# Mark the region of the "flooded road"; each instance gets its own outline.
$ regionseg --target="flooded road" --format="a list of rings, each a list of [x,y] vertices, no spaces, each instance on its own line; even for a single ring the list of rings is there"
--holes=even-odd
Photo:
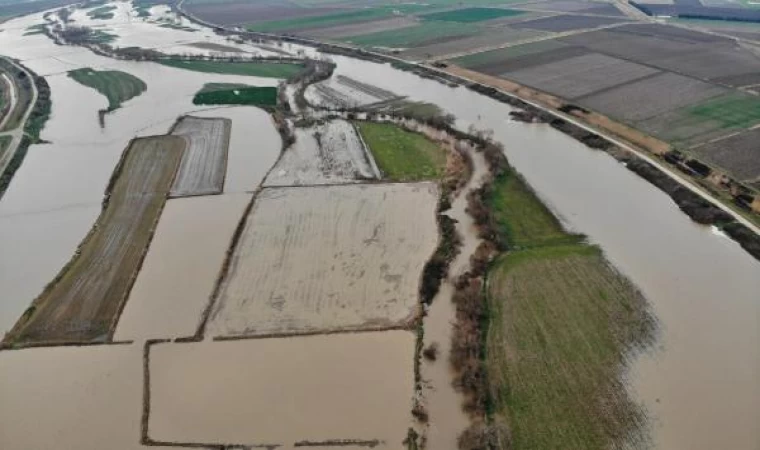
[[[652,416],[654,442],[661,449],[717,449],[756,450],[760,437],[760,356],[760,266],[734,242],[690,221],[665,194],[636,176],[606,154],[594,151],[547,126],[510,122],[510,107],[461,88],[453,88],[381,65],[331,55],[338,65],[336,72],[417,100],[435,103],[457,116],[457,126],[465,131],[471,124],[482,130],[493,130],[511,163],[572,230],[584,233],[603,249],[608,259],[644,292],[660,322],[661,334],[657,351],[637,358],[628,375],[634,392]],[[53,143],[33,146],[0,205],[0,244],[4,250],[0,255],[0,282],[4,292],[0,314],[0,332],[5,331],[69,257],[97,215],[104,187],[122,150],[133,135],[163,133],[178,115],[193,110],[191,95],[207,81],[252,82],[250,78],[220,76],[181,71],[149,63],[129,63],[102,58],[80,48],[55,46],[44,36],[21,37],[24,27],[35,23],[34,16],[8,22],[0,36],[0,49],[49,78],[53,99],[53,114],[41,136]],[[60,74],[64,71],[84,66],[124,70],[148,81],[148,91],[107,117],[105,129],[98,127],[96,111],[106,105],[105,98]],[[182,39],[199,40],[172,29],[172,46]],[[256,126],[266,130],[272,125],[257,121]],[[455,448],[453,441],[434,448]],[[263,80],[256,85],[273,85],[274,80]],[[438,420],[431,406],[431,424]]]

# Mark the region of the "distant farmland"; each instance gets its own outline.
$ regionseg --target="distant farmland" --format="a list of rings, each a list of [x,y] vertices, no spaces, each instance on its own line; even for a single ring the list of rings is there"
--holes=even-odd
[[[137,139],[132,142],[115,172],[107,194],[107,204],[90,233],[85,239],[70,263],[65,266],[56,278],[31,305],[5,339],[9,344],[107,341],[121,308],[131,288],[165,201],[183,152],[184,144],[181,138],[164,136]]]
[[[420,16],[423,20],[457,22],[462,23],[480,22],[499,18],[519,15],[525,12],[511,9],[491,8],[473,7],[469,8],[459,9],[434,13],[426,14]]]
[[[274,78],[288,78],[300,72],[303,68],[302,64],[284,63],[252,62],[201,61],[195,60],[189,61],[177,59],[163,59],[158,62],[167,66],[200,72],[211,73],[237,75],[243,75]]]

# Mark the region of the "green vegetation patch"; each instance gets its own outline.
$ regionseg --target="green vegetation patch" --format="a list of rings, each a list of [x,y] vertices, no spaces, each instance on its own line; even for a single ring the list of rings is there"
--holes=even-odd
[[[357,122],[356,124],[366,144],[371,151],[379,167],[386,178],[396,181],[414,181],[439,178],[444,174],[446,163],[446,151],[441,147],[420,134],[407,131],[393,124],[365,122]]]
[[[699,104],[688,109],[688,114],[698,119],[717,122],[721,128],[747,128],[759,122],[760,122],[760,99],[754,96],[738,94],[726,94]]]
[[[643,413],[629,397],[619,378],[630,351],[652,343],[654,323],[647,310],[645,300],[630,282],[613,269],[595,247],[577,244],[532,249],[510,253],[498,260],[490,272],[488,295],[489,322],[487,331],[485,363],[490,387],[491,415],[496,422],[506,422],[511,432],[511,450],[537,449],[598,450],[618,447],[613,443],[641,442]]]
[[[425,22],[418,25],[401,29],[384,31],[362,35],[345,38],[341,39],[358,45],[371,46],[405,48],[410,47],[420,46],[434,42],[443,38],[463,37],[472,35],[479,31],[471,26],[459,23],[431,22]]]
[[[101,20],[105,20],[112,19],[114,16],[113,10],[114,12],[117,8],[113,5],[106,5],[94,9],[88,12],[86,15],[92,19]]]
[[[108,99],[109,103],[108,111],[112,111],[120,107],[122,103],[140,95],[147,89],[147,85],[140,79],[130,74],[119,71],[96,71],[90,68],[75,69],[67,74],[73,79],[81,84],[95,89],[102,94]]]
[[[167,23],[163,23],[158,27],[172,29],[189,32],[198,32],[199,30],[191,27],[182,25],[170,22],[165,22]]]
[[[525,12],[511,9],[495,8],[469,7],[471,8],[466,8],[433,13],[420,16],[423,20],[442,21],[464,23],[469,23],[478,22],[505,17],[509,17],[519,15]]]
[[[10,136],[4,135],[6,136],[0,136],[0,157],[1,159],[4,155],[12,139]]]
[[[552,213],[537,197],[517,173],[509,171],[494,180],[491,191],[487,193],[485,200],[493,213],[503,238],[513,248],[525,248],[557,244],[574,243],[580,240],[581,236],[566,233],[557,219]]]
[[[193,103],[197,105],[236,105],[275,106],[277,102],[277,88],[273,87],[241,87],[233,85],[231,88],[224,89],[220,87],[220,84],[216,84],[216,89],[209,90],[205,87],[194,96]]]
[[[305,68],[303,64],[290,63],[246,62],[209,61],[172,59],[165,59],[157,62],[167,66],[200,72],[239,75],[286,79],[299,73]]]

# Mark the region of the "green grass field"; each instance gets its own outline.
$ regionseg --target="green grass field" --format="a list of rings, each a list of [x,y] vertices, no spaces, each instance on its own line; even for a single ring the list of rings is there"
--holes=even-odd
[[[425,22],[415,26],[401,29],[385,31],[350,37],[340,39],[341,40],[364,46],[392,47],[401,48],[419,46],[446,37],[453,37],[468,36],[479,32],[471,26],[459,23],[435,22]]]
[[[94,9],[87,12],[87,16],[92,19],[104,20],[113,19],[114,15],[113,11],[117,10],[116,6],[110,5],[106,5]]]
[[[699,104],[688,109],[688,115],[698,120],[711,121],[715,121],[723,128],[746,128],[760,122],[760,99],[754,96],[739,94],[728,94],[707,101]]]
[[[568,46],[555,40],[546,40],[543,41],[488,51],[462,57],[452,60],[453,63],[463,67],[472,68],[508,59],[551,50]]]
[[[73,70],[68,73],[69,77],[81,84],[95,89],[106,97],[109,102],[108,110],[112,111],[120,107],[122,103],[140,95],[147,89],[147,85],[140,79],[130,74],[119,71],[98,71],[88,68]]]
[[[433,13],[420,16],[423,20],[442,21],[464,23],[473,23],[505,17],[509,17],[523,14],[523,11],[509,9],[495,8],[487,8],[472,7]]]
[[[243,87],[232,85],[226,89],[221,86],[223,84],[215,84],[214,88],[209,89],[206,86],[194,96],[193,103],[197,105],[240,105],[265,106],[275,106],[277,102],[277,88],[273,87],[253,87],[249,86]]]
[[[165,59],[159,61],[161,64],[172,67],[200,72],[239,75],[264,77],[273,78],[288,78],[300,72],[305,67],[301,64],[285,63],[249,62],[204,61],[192,60]]]
[[[511,171],[494,180],[492,191],[486,200],[496,219],[504,239],[514,248],[527,248],[541,246],[572,243],[578,242],[582,237],[566,233],[557,219],[523,181],[519,175]]]
[[[654,324],[647,312],[645,301],[632,285],[606,262],[599,250],[591,245],[572,245],[544,247],[510,253],[498,260],[490,272],[488,296],[489,321],[486,339],[486,367],[490,386],[491,420],[507,423],[511,433],[511,450],[543,449],[570,450],[599,450],[615,448],[627,439],[637,442],[642,436],[642,413],[629,397],[619,378],[629,350],[651,342]]]
[[[396,181],[414,181],[439,178],[444,174],[446,162],[446,151],[422,135],[404,130],[397,126],[392,124],[365,122],[356,122],[357,127],[375,159],[385,178]]]

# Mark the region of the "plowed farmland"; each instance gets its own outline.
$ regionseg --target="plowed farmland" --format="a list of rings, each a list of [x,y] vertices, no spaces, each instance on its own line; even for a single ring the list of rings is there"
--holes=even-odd
[[[179,137],[164,136],[136,139],[131,143],[113,177],[111,186],[107,193],[107,204],[92,230],[80,246],[75,256],[56,278],[32,304],[6,337],[6,343],[69,342],[104,341],[108,338],[120,309],[128,294],[152,236],[154,228],[164,204],[183,152],[184,142]]]
[[[432,254],[437,242],[437,227],[435,219],[437,188],[433,183],[353,185],[303,188],[266,188],[258,195],[230,261],[230,267],[221,287],[205,334],[213,336],[279,334],[298,332],[398,326],[415,315],[418,303],[418,287],[424,263]]]
[[[171,190],[171,195],[175,197],[214,194],[222,192],[224,182],[231,125],[231,121],[228,119],[185,116],[181,118],[172,131],[173,135],[181,137],[186,140],[187,144],[179,169]]]

